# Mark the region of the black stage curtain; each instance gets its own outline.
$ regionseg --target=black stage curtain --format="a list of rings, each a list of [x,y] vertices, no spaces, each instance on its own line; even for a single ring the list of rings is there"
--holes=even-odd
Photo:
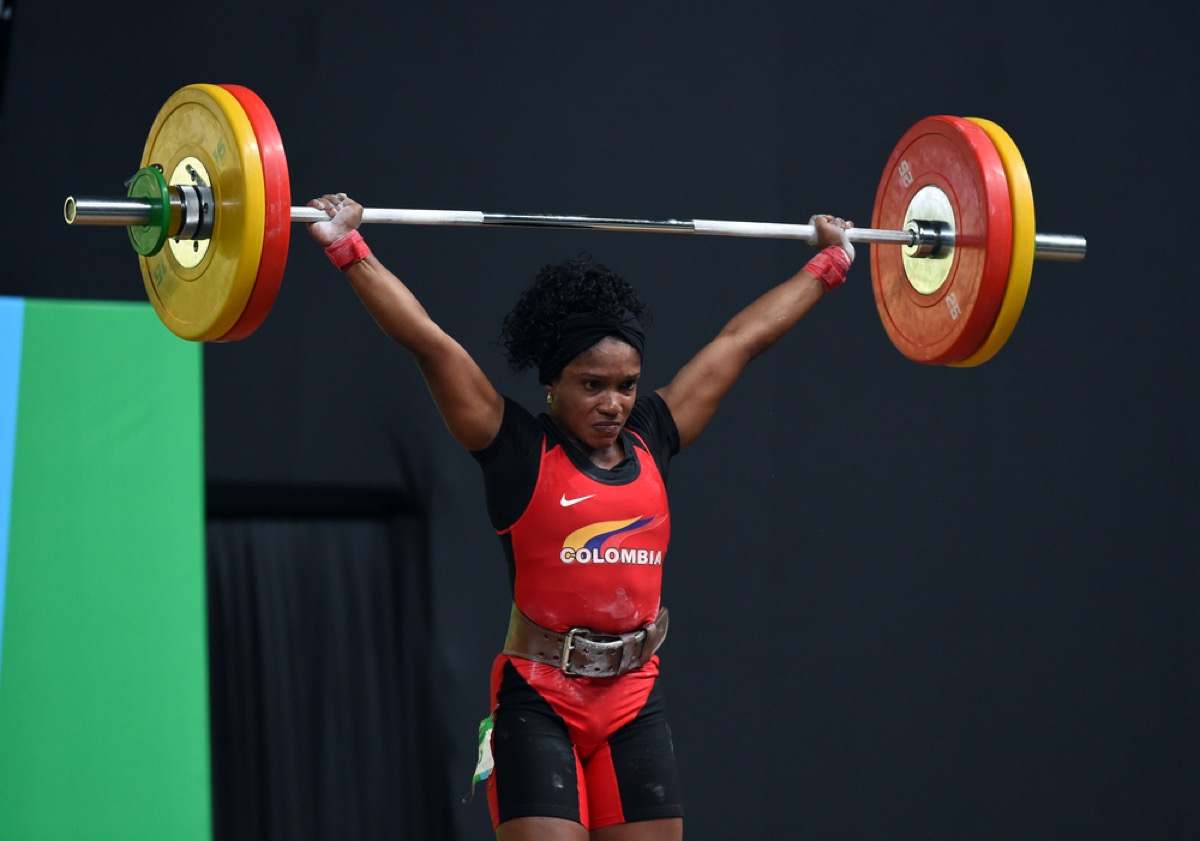
[[[3,109],[10,49],[15,12],[16,0],[0,0],[0,122],[3,118]]]
[[[426,652],[429,634],[425,528],[418,515],[393,511],[376,516],[230,516],[218,506],[214,517],[211,492],[207,534],[214,841],[431,838],[451,836],[450,795],[444,790],[431,728],[418,725],[431,714]]]

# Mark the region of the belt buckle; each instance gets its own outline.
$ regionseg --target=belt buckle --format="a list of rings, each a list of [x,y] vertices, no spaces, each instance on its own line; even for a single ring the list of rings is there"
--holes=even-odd
[[[569,676],[578,674],[572,670],[570,660],[570,654],[574,647],[573,643],[575,635],[588,633],[589,629],[580,627],[572,627],[564,636],[560,660],[560,669],[564,674]]]

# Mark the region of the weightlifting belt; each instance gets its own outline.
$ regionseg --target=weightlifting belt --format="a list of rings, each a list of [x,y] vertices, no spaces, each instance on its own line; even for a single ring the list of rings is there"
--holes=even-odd
[[[653,622],[638,630],[618,635],[598,633],[586,628],[572,628],[568,633],[560,633],[540,626],[524,615],[514,604],[512,610],[503,654],[557,666],[568,676],[593,677],[612,677],[635,670],[647,663],[662,644],[668,630],[668,611],[662,607]]]

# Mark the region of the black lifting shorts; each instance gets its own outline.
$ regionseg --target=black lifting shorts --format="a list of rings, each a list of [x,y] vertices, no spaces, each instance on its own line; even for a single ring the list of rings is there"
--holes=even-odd
[[[489,803],[494,827],[513,818],[539,816],[563,818],[593,828],[653,819],[683,817],[682,794],[664,695],[656,681],[639,713],[599,745],[577,745],[567,720],[518,673],[511,663],[505,663],[496,701],[492,747],[495,765],[488,783]]]

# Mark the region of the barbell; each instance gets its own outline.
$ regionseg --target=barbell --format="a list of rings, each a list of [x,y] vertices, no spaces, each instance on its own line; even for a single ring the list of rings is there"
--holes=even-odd
[[[146,292],[160,319],[176,336],[193,341],[232,341],[247,338],[261,325],[278,294],[286,262],[291,222],[323,221],[328,216],[313,208],[291,206],[286,156],[276,124],[262,98],[244,86],[197,84],[178,89],[162,106],[149,132],[139,167],[122,198],[67,197],[63,212],[68,225],[123,225],[138,256]],[[1024,161],[1009,134],[990,120],[939,115],[922,119],[903,134],[886,163],[877,191],[870,228],[851,228],[850,241],[870,244],[872,286],[880,319],[897,350],[916,362],[966,367],[987,362],[1005,345],[1024,307],[1035,259],[1079,262],[1086,255],[1086,241],[1079,236],[1036,233],[1032,191]],[[494,213],[471,211],[366,208],[363,223],[453,226],[543,227],[815,240],[812,225],[696,219],[653,219]]]

